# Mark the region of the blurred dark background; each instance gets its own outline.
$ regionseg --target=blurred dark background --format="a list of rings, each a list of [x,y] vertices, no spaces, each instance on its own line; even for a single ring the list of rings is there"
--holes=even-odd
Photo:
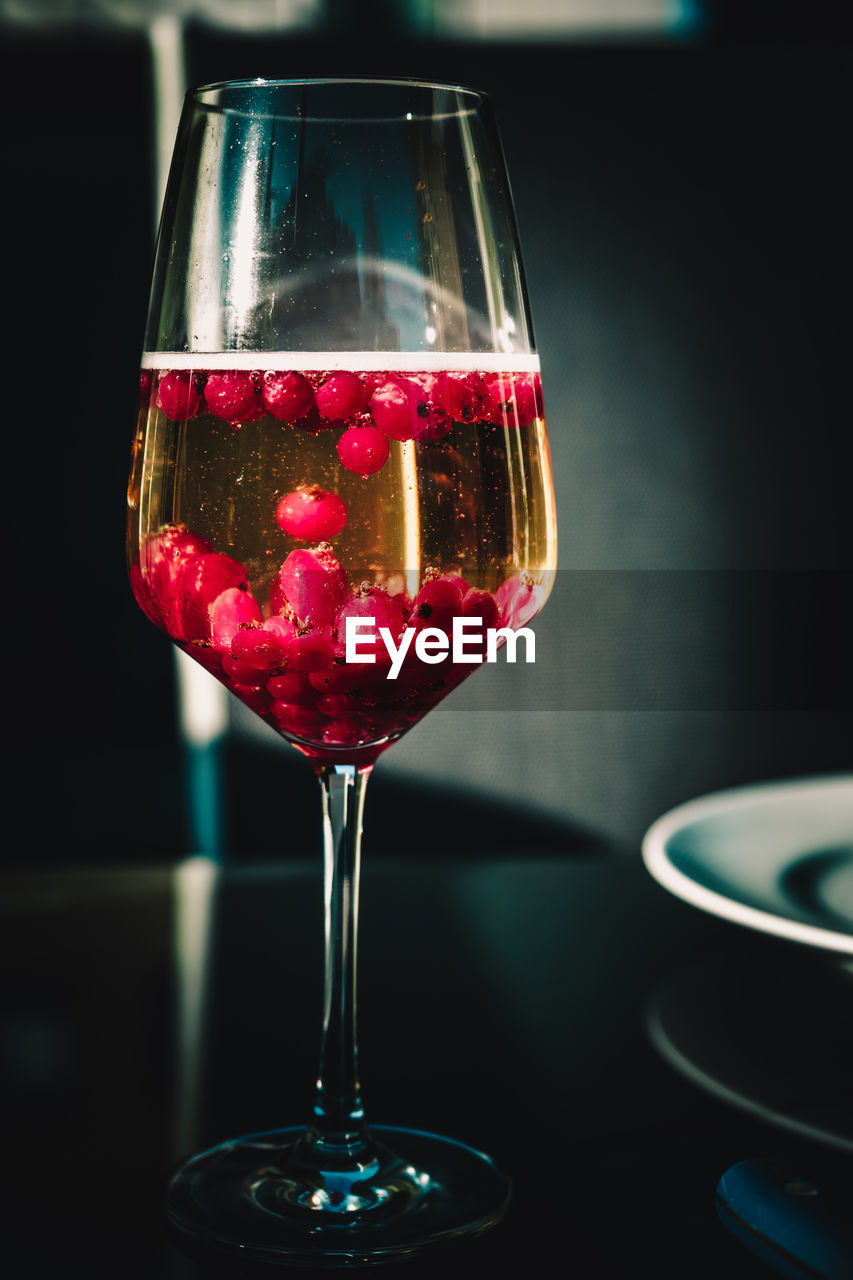
[[[382,759],[370,788],[368,843],[376,851],[441,844],[476,855],[524,848],[557,852],[598,841],[632,850],[658,813],[697,794],[739,783],[850,768],[850,445],[848,308],[850,43],[832,7],[800,4],[599,4],[360,0],[179,3],[1,1],[6,352],[4,371],[7,520],[12,531],[8,621],[13,636],[36,633],[36,647],[7,646],[14,782],[37,796],[25,836],[6,855],[15,866],[169,860],[210,844],[241,858],[305,851],[319,841],[314,779],[293,750],[234,706],[226,736],[201,758],[183,743],[173,652],[136,606],[126,583],[123,548],[125,487],[162,164],[157,127],[168,132],[181,85],[244,77],[409,76],[465,83],[491,93],[503,131],[541,360],[557,482],[561,568],[556,593],[537,624],[536,666],[487,668]],[[217,782],[226,800],[212,827],[187,801]],[[426,804],[442,806],[437,825],[411,820]]]

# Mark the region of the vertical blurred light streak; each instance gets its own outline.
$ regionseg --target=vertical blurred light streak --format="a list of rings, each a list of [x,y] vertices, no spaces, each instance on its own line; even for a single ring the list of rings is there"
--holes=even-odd
[[[404,517],[404,570],[406,581],[406,589],[413,600],[420,587],[423,567],[421,563],[420,512],[420,500],[417,461],[414,442],[406,441],[402,445],[401,483]]]
[[[176,961],[176,990],[175,1075],[173,1091],[172,1156],[176,1161],[197,1147],[200,1123],[210,960],[212,949],[214,903],[220,868],[215,861],[203,854],[183,859],[174,869],[174,930]]]
[[[190,836],[195,853],[177,865],[174,872],[174,934],[176,1000],[174,1110],[172,1121],[173,1158],[177,1160],[195,1147],[199,1122],[209,968],[213,931],[213,904],[222,849],[221,774],[220,747],[227,725],[227,693],[213,677],[175,646],[175,664],[179,720],[185,751]],[[183,24],[178,16],[164,13],[154,18],[149,28],[154,93],[155,155],[155,233],[165,194],[186,84]]]
[[[227,692],[212,676],[181,651],[174,648],[179,721],[186,754],[189,833],[193,852],[219,860],[222,854],[222,826],[220,771],[220,748],[228,723]],[[152,19],[148,31],[151,54],[154,100],[155,150],[155,230],[165,195],[174,144],[186,89],[183,21],[177,14],[161,13]]]
[[[152,19],[148,31],[152,62],[153,91],[155,115],[155,156],[156,172],[155,195],[155,223],[164,200],[172,153],[179,122],[186,85],[183,22],[176,14],[160,13]]]
[[[496,238],[487,206],[487,195],[482,186],[469,115],[460,108],[460,134],[471,184],[473,216],[486,290],[486,302],[493,346],[495,353],[506,353],[516,348],[514,337],[517,331],[515,320],[506,313],[498,257],[489,249]],[[518,451],[518,430],[512,430],[507,423],[504,429],[508,460],[507,477],[510,490],[508,504],[513,520],[513,557],[517,557],[519,546],[529,547],[527,528],[521,537],[517,523],[519,510],[524,513],[525,524],[529,521],[524,464],[519,460],[518,470],[511,464]],[[515,481],[519,475],[524,499],[519,503]],[[515,280],[516,296],[522,296],[523,292],[519,278]],[[522,332],[522,339],[527,342],[527,334]]]
[[[483,276],[486,292],[486,303],[494,351],[506,351],[506,317],[503,307],[503,294],[499,273],[499,265],[494,255],[489,252],[494,236],[487,233],[487,197],[482,188],[469,115],[464,108],[459,109],[459,126],[466,165],[470,178],[472,198],[472,209],[478,246],[483,269]]]

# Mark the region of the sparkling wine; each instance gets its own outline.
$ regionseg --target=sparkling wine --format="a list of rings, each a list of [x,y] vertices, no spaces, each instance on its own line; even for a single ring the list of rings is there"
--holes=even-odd
[[[543,604],[552,584],[556,553],[553,491],[537,357],[370,354],[282,356],[197,356],[150,353],[142,363],[139,416],[128,497],[130,574],[134,591],[146,614],[265,720],[309,755],[378,754],[477,667],[477,662],[425,661],[412,644],[394,670],[393,653],[377,639],[362,638],[359,661],[346,661],[346,619],[371,619],[397,645],[405,629],[437,628],[450,635],[455,617],[480,618],[483,629],[525,626]]]

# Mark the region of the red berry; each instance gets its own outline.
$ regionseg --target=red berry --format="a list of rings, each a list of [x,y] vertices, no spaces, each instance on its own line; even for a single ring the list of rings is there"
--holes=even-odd
[[[176,421],[184,421],[193,418],[198,411],[201,401],[201,397],[196,386],[195,377],[192,371],[178,370],[165,372],[158,383],[157,404],[169,419]]]
[[[299,549],[289,553],[280,571],[280,585],[285,598],[302,624],[310,623],[321,626],[333,623],[337,612],[347,597],[347,582],[345,572],[327,544],[323,543],[313,550]]]
[[[449,378],[446,373],[422,375],[422,397],[415,402],[415,413],[417,418],[415,438],[423,443],[434,443],[448,434],[452,427],[451,403]]]
[[[501,375],[486,385],[486,391],[484,413],[487,420],[494,425],[513,428],[528,426],[536,417],[536,397],[532,381],[526,376],[509,377],[505,375]]]
[[[248,669],[269,675],[284,665],[287,641],[283,640],[273,632],[261,626],[243,627],[234,636],[231,647],[231,654],[235,660]]]
[[[544,594],[543,588],[534,584],[526,573],[506,580],[495,593],[495,600],[499,609],[501,623],[515,629],[522,627],[536,615],[542,606]]]
[[[264,686],[266,673],[260,671],[256,668],[240,660],[236,659],[230,654],[225,654],[222,659],[222,668],[232,687],[241,696],[240,689],[233,687],[238,686],[243,689],[262,690]]]
[[[317,692],[311,683],[309,675],[297,670],[290,670],[274,676],[267,681],[266,688],[271,697],[277,700],[291,704],[311,705],[317,697]]]
[[[458,586],[464,599],[465,594],[471,589],[468,581],[456,570],[452,570],[449,572],[441,574],[441,581],[447,580]]]
[[[333,695],[350,693],[357,690],[370,681],[376,668],[373,664],[361,663],[348,664],[341,658],[336,657],[331,666],[321,671],[309,673],[308,678],[313,688],[319,693]]]
[[[542,388],[541,375],[537,373],[533,375],[533,389],[536,413],[536,417],[544,418],[544,402]]]
[[[322,730],[323,718],[319,716],[313,708],[292,704],[278,700],[273,700],[270,705],[270,712],[280,729],[301,737],[318,737]]]
[[[153,376],[152,369],[141,369],[139,383],[139,397],[138,401],[140,408],[147,408],[149,405]]]
[[[422,586],[413,603],[409,624],[419,630],[428,627],[435,627],[450,635],[452,631],[453,617],[461,613],[463,594],[459,582],[449,577],[440,577],[427,582]]]
[[[278,503],[275,514],[276,521],[284,532],[296,538],[313,541],[331,538],[341,531],[347,521],[347,508],[342,499],[335,494],[324,491],[316,484],[308,488],[289,493]]]
[[[301,373],[291,372],[266,371],[263,375],[261,388],[263,403],[269,414],[278,420],[289,422],[294,422],[306,417],[315,406],[314,393],[308,380]]]
[[[480,416],[484,389],[481,379],[475,374],[447,374],[449,410],[453,420],[467,423],[473,422]]]
[[[149,575],[157,574],[171,580],[171,571],[190,556],[212,552],[214,547],[205,539],[181,526],[175,525],[166,527],[162,532],[149,538],[145,542],[142,553],[144,572]]]
[[[343,433],[337,443],[337,452],[342,465],[348,470],[363,477],[379,471],[386,461],[389,453],[388,437],[373,424],[350,428]]]
[[[208,409],[217,417],[233,423],[241,423],[257,417],[260,406],[258,402],[256,376],[249,372],[237,371],[209,372],[204,389],[204,396]]]
[[[419,422],[418,405],[422,405],[428,415],[426,397],[421,387],[409,379],[396,377],[386,381],[379,386],[371,398],[369,408],[375,424],[386,436],[399,441],[414,439],[418,432]]]
[[[319,697],[316,704],[318,712],[331,719],[347,719],[353,708],[352,700],[345,694],[335,694],[329,693]]]
[[[331,666],[334,658],[334,649],[331,639],[321,630],[314,629],[304,632],[299,632],[283,645],[283,659],[288,670],[305,673],[322,671]]]
[[[211,638],[215,646],[224,650],[230,650],[234,638],[241,627],[260,624],[262,620],[260,606],[251,594],[236,587],[230,587],[219,594],[212,603],[210,613]]]
[[[476,589],[469,589],[462,600],[461,613],[462,617],[477,618],[482,619],[482,626],[484,631],[498,626],[499,618],[499,607],[493,595],[488,591]]]
[[[469,589],[463,598],[461,610],[462,617],[480,620],[479,630],[473,630],[465,636],[464,646],[466,653],[479,655],[485,657],[487,650],[488,639],[486,634],[489,629],[499,627],[499,608],[493,595],[488,591],[476,589]]]
[[[290,639],[298,631],[295,623],[288,618],[278,615],[274,615],[263,622],[263,629],[272,632],[283,642]]]
[[[293,425],[299,430],[309,435],[315,435],[323,431],[331,429],[336,425],[320,415],[315,404],[306,416],[300,419]]]
[[[316,389],[315,397],[318,410],[322,417],[334,421],[342,421],[350,418],[365,409],[366,399],[366,390],[363,382],[356,374],[348,371],[332,372]]]
[[[177,618],[176,582],[179,569],[189,559],[196,555],[212,552],[213,548],[205,539],[181,526],[169,526],[159,534],[145,540],[140,550],[139,570],[142,586],[141,594],[134,588],[138,601],[149,617],[162,626],[175,638],[183,638]]]
[[[179,567],[175,582],[178,622],[182,630],[182,638],[190,640],[207,640],[210,635],[210,608],[218,596],[229,587],[246,587],[246,571],[244,566],[223,553],[212,552],[187,558]]]
[[[377,657],[387,653],[387,648],[379,632],[379,628],[387,628],[396,642],[404,625],[404,616],[400,602],[379,587],[365,585],[347,600],[339,613],[337,621],[337,633],[339,642],[345,643],[347,618],[374,619],[373,634],[365,632],[359,637],[358,650],[361,655],[373,655]]]
[[[424,444],[436,443],[445,437],[450,431],[452,427],[452,419],[446,411],[429,402],[425,405],[420,401],[415,409],[418,417],[415,439]]]

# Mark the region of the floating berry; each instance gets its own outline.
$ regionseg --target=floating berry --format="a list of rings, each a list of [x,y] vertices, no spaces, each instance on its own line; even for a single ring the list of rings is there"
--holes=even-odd
[[[436,443],[445,437],[450,431],[452,427],[452,420],[448,412],[430,402],[425,403],[419,401],[416,406],[417,420],[416,424],[415,439],[424,444]]]
[[[215,646],[221,649],[230,651],[233,640],[239,629],[246,626],[260,625],[262,618],[260,607],[255,599],[248,591],[244,591],[237,587],[230,587],[219,594],[212,603],[210,610],[210,624],[211,638]]]
[[[532,381],[536,414],[537,417],[544,418],[544,401],[543,397],[541,375],[537,372],[533,377]]]
[[[532,383],[529,379],[523,376],[511,378],[501,375],[485,385],[484,414],[487,421],[497,426],[522,427],[530,425],[536,417],[536,397]]]
[[[264,621],[262,625],[264,629],[273,633],[283,642],[290,639],[297,632],[297,628],[294,622],[288,618],[278,615],[274,615]]]
[[[462,601],[461,610],[461,616],[471,618],[481,618],[483,630],[497,627],[499,620],[499,607],[493,595],[487,591],[472,588],[468,590]]]
[[[447,374],[447,392],[451,417],[456,421],[468,424],[480,418],[484,387],[478,374]]]
[[[342,499],[336,494],[322,490],[317,484],[307,488],[289,493],[277,504],[275,515],[276,521],[284,532],[294,537],[305,540],[325,540],[334,536],[344,527],[347,519],[347,508]]]
[[[272,698],[287,703],[305,705],[312,704],[317,698],[317,691],[311,683],[309,674],[294,670],[290,670],[274,676],[267,681],[266,688]]]
[[[346,694],[360,689],[374,678],[375,665],[366,663],[346,663],[343,657],[336,657],[331,666],[321,671],[308,673],[308,678],[311,685],[319,694]]]
[[[372,711],[379,708],[399,708],[414,699],[422,697],[443,684],[441,673],[447,664],[435,665],[424,663],[417,656],[413,642],[406,654],[396,678],[364,686],[357,691],[359,702]]]
[[[257,394],[257,375],[249,372],[237,371],[209,372],[204,389],[204,397],[208,408],[213,415],[232,423],[240,423],[251,420],[259,415],[260,406]]]
[[[387,460],[389,452],[388,437],[374,425],[368,425],[350,428],[341,435],[337,443],[337,452],[342,465],[348,470],[363,477],[378,472]]]
[[[470,589],[470,583],[455,569],[440,575],[440,580],[444,581],[448,581],[458,586],[462,594],[463,598]]]
[[[146,573],[152,573],[167,566],[170,570],[190,556],[212,552],[214,548],[206,539],[181,525],[166,526],[164,530],[145,541],[143,555]]]
[[[286,647],[289,642],[282,639],[272,631],[260,626],[242,627],[234,636],[231,647],[231,653],[234,659],[248,669],[269,675],[284,666],[286,661]]]
[[[189,640],[207,640],[210,635],[210,608],[218,596],[229,587],[247,588],[245,566],[225,554],[213,552],[206,554],[192,556],[182,562],[178,570],[175,581],[175,592],[178,622],[182,632],[181,638]]]
[[[299,632],[283,645],[283,658],[287,669],[305,674],[322,671],[331,666],[334,658],[334,648],[332,642],[323,630],[313,629]]]
[[[333,429],[339,425],[322,417],[314,404],[306,416],[293,424],[296,429],[308,435],[316,435],[321,432]]]
[[[453,617],[461,613],[463,594],[459,581],[447,576],[433,579],[424,584],[414,599],[409,624],[419,630],[426,627],[435,627],[449,634],[452,630]]]
[[[225,654],[222,659],[222,667],[224,675],[228,678],[232,688],[241,696],[240,689],[251,689],[257,692],[264,688],[266,673],[234,657],[230,654]]]
[[[197,413],[201,403],[201,397],[197,388],[193,371],[178,370],[164,372],[158,385],[157,396],[157,404],[169,419],[176,421],[184,421],[193,418]]]
[[[317,408],[322,417],[334,421],[344,421],[361,412],[366,407],[366,387],[357,374],[347,371],[338,371],[330,374],[316,389],[315,396]]]
[[[544,600],[544,588],[535,584],[527,573],[507,579],[495,593],[495,599],[500,612],[500,619],[503,624],[515,629],[522,627],[538,613]]]
[[[321,695],[317,700],[316,705],[318,711],[323,715],[331,719],[347,719],[352,711],[352,700],[345,694],[330,694]]]
[[[140,373],[139,386],[139,403],[140,407],[147,407],[149,403],[152,383],[153,379],[153,375],[151,369],[142,369]]]
[[[424,413],[428,415],[429,411],[425,394],[419,385],[408,379],[398,377],[387,380],[378,387],[371,398],[369,408],[376,426],[388,437],[400,441],[413,439],[417,436],[420,421],[418,405],[424,406]]]
[[[452,410],[449,378],[447,373],[430,374],[421,375],[422,397],[415,402],[415,413],[417,418],[415,438],[423,443],[434,443],[448,434],[452,427]]]
[[[193,556],[212,552],[212,545],[199,535],[192,533],[183,526],[169,526],[160,533],[145,540],[140,551],[139,573],[141,580],[141,595],[137,591],[137,600],[149,616],[176,638],[183,638],[177,619],[176,581],[178,573],[182,565]],[[132,575],[132,584],[136,593],[136,584]]]
[[[347,581],[345,572],[326,542],[312,550],[302,549],[292,551],[283,563],[280,573],[280,585],[285,598],[301,623],[321,626],[333,623],[337,612],[347,598]]]
[[[395,642],[404,626],[403,610],[400,603],[381,588],[365,584],[345,602],[338,616],[337,623],[338,640],[345,643],[347,618],[373,619],[373,633],[366,631],[360,635],[357,648],[360,655],[377,655],[387,653],[384,641],[379,634],[379,628],[387,628]]]
[[[476,655],[482,659],[486,657],[488,642],[487,633],[489,629],[497,628],[499,624],[499,608],[492,594],[486,590],[470,589],[463,598],[461,609],[461,616],[479,622],[479,629],[473,629],[465,635],[464,646],[465,653],[473,658]]]
[[[263,404],[270,415],[280,421],[294,422],[307,417],[315,406],[314,393],[308,380],[300,373],[292,371],[288,372],[268,371],[263,374],[261,389]]]

